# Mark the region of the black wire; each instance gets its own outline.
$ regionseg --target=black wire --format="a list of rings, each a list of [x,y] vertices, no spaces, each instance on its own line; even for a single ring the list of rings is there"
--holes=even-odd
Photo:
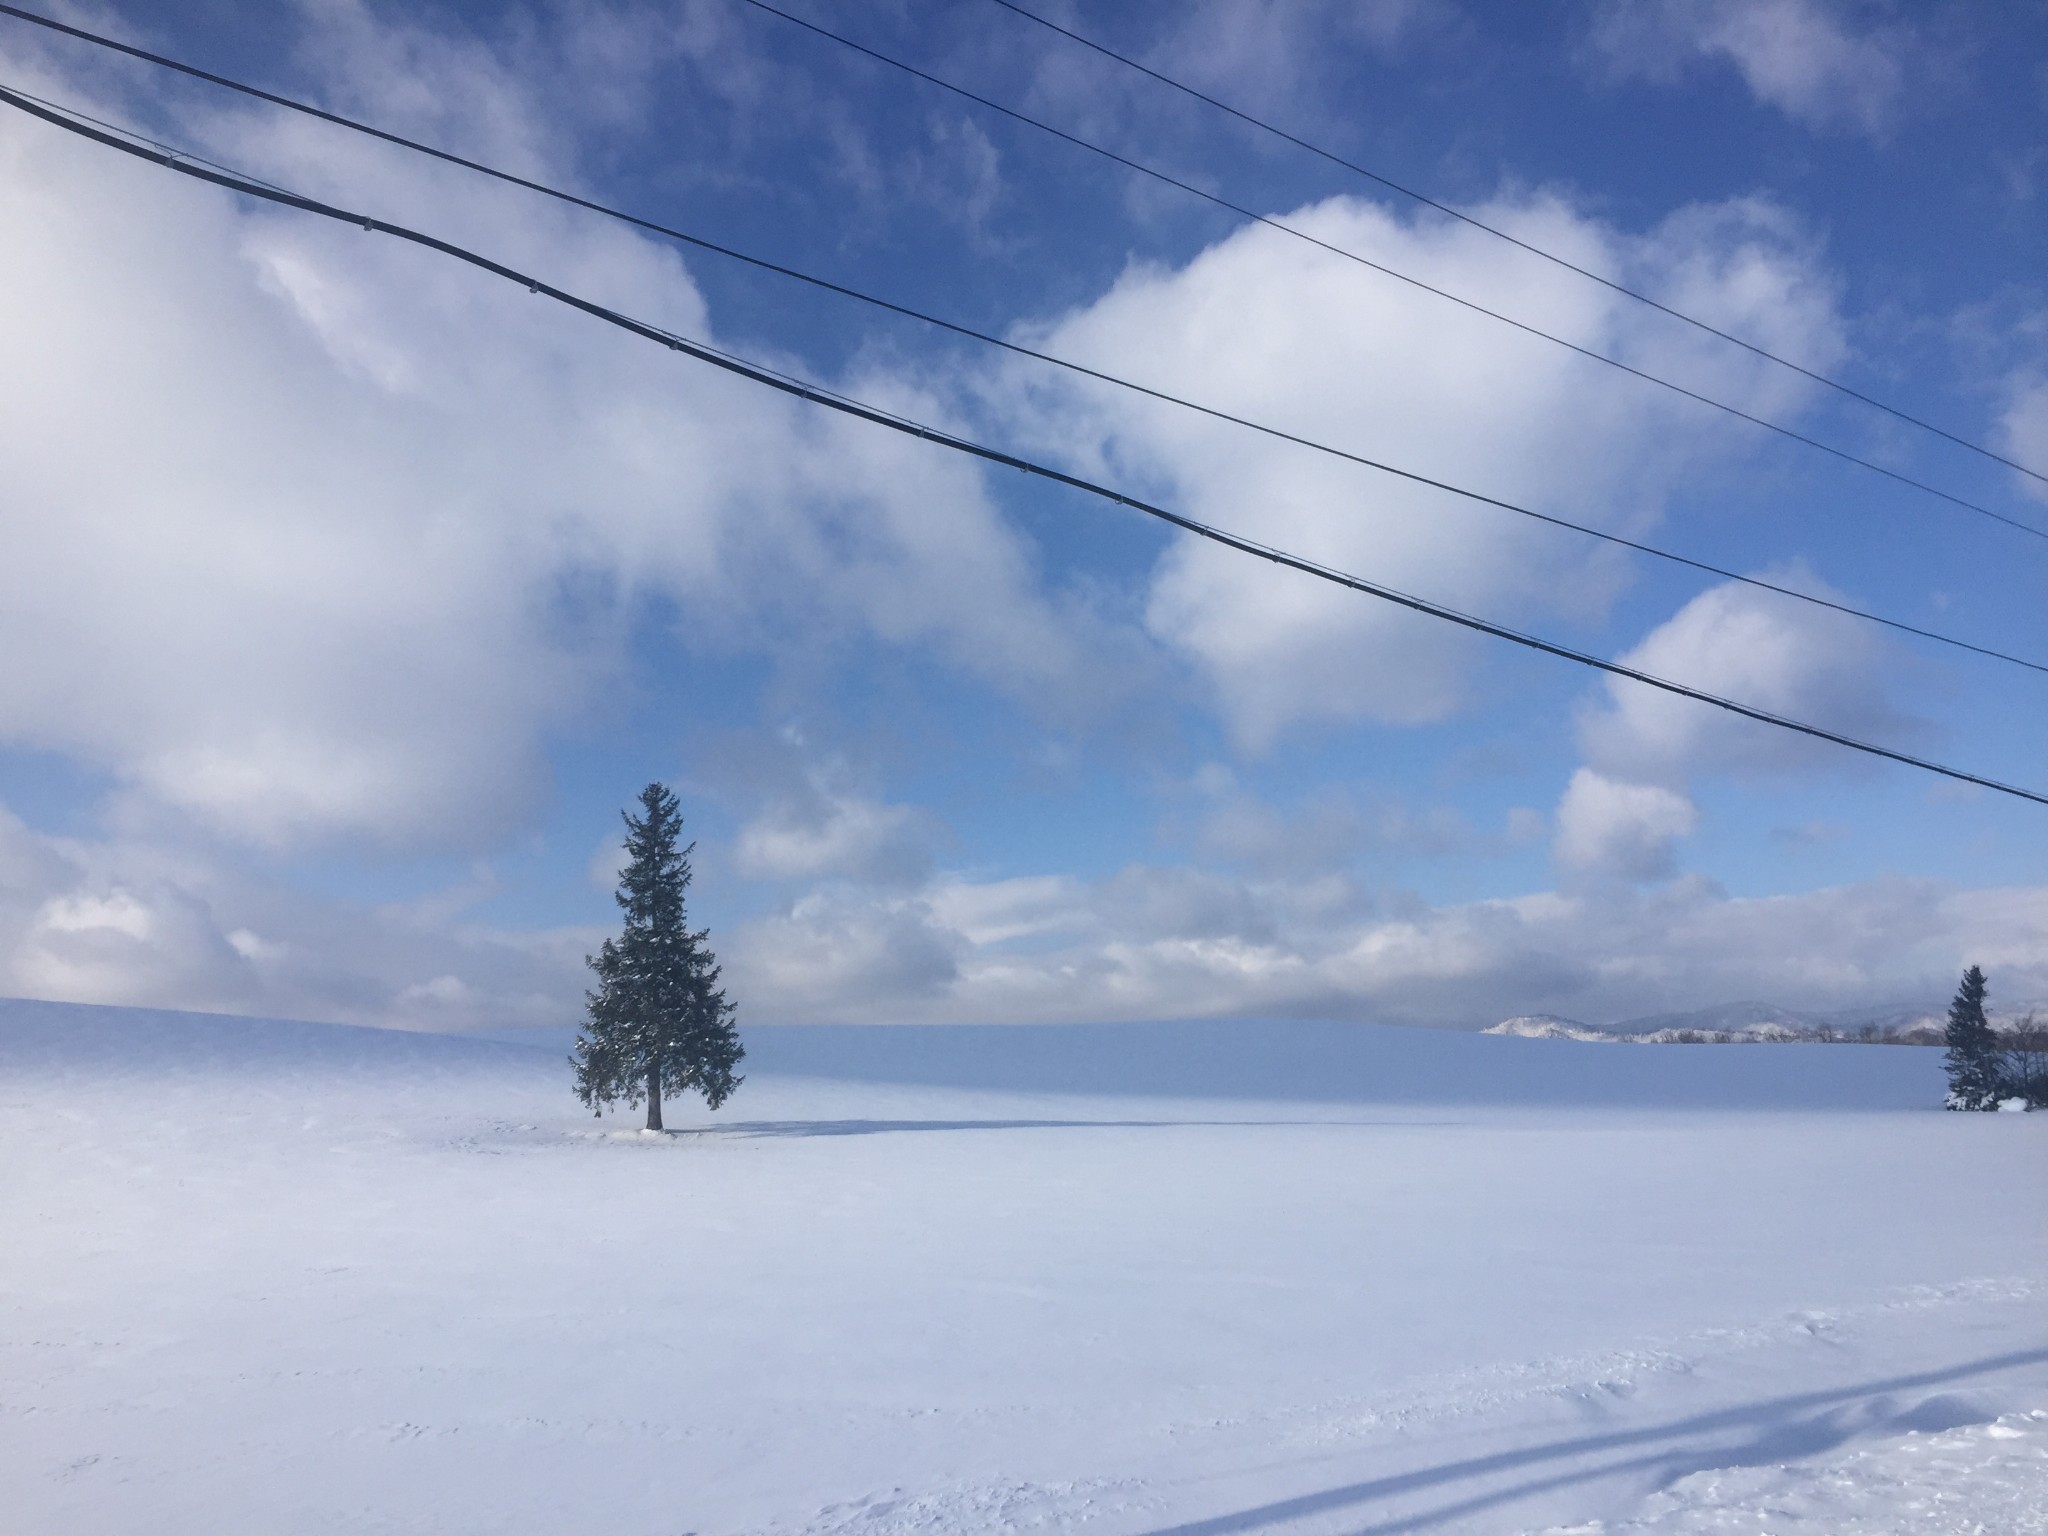
[[[390,236],[454,258],[621,329],[751,381],[842,414],[1111,501],[1226,547],[1425,615],[1781,729],[1837,744],[1856,751],[2048,807],[2048,794],[2017,787],[1759,709],[1440,605],[1215,527],[1050,466],[929,427],[830,390],[783,375],[620,313],[470,250],[416,230],[214,170],[71,119],[0,86],[0,101],[64,130],[187,176],[251,197]]]
[[[543,195],[726,258],[985,344],[1357,465],[1705,573],[2030,670],[2048,673],[2048,665],[1784,586],[1472,490],[1211,407],[762,258],[326,110],[54,21],[58,30],[241,93]],[[0,12],[38,19],[9,5],[0,3]],[[93,123],[99,121],[69,108],[72,115]]]
[[[79,120],[131,138],[156,150],[160,155],[180,157],[276,190],[285,190],[252,174],[178,148],[164,141],[153,138],[139,131],[95,116],[75,107],[61,105],[11,85],[7,87],[26,100],[67,114]]]
[[[1897,419],[2040,482],[2048,484],[2048,475],[1866,394],[1827,375],[1808,368],[1567,259],[1263,120],[1010,0],[992,0],[998,6],[1245,123],[1464,224],[1502,240],[1540,258]]]
[[[1477,303],[1242,205],[958,85],[761,0],[741,0],[745,4],[946,91],[1207,202],[1483,316],[1788,439],[2043,540],[2048,540],[2048,531],[1932,485],[1791,428],[1756,415]]]
[[[1246,218],[1550,343],[1951,504],[2047,541],[2048,532],[1849,452],[1493,310],[1233,202],[956,85],[759,0],[743,0],[747,4],[928,83]],[[394,135],[2,2],[0,12],[156,64],[412,148],[425,148]],[[480,170],[487,169],[441,151],[425,150],[449,161]],[[505,180],[546,191],[520,178],[505,175]],[[601,212],[613,212],[579,199],[569,199]],[[648,229],[660,228],[634,219]],[[708,249],[721,248],[692,240]]]

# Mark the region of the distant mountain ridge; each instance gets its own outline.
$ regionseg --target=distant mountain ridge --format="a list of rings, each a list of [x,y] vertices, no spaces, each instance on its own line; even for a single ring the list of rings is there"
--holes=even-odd
[[[1823,1012],[1792,1010],[1749,999],[1694,1010],[1647,1015],[1601,1026],[1553,1014],[1516,1015],[1487,1028],[1482,1033],[1526,1038],[1635,1043],[1726,1043],[1834,1041],[1912,1044],[1939,1044],[1947,1009],[1898,1004]],[[2009,1027],[2033,1015],[2048,1017],[2048,1004],[2031,1003],[1990,1011],[1994,1027]]]

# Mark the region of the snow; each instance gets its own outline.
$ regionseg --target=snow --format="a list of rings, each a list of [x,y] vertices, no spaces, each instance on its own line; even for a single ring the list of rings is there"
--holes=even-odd
[[[2031,1531],[2048,1507],[2046,1116],[1943,1114],[1939,1051],[1847,1045],[1619,1052],[1561,1041],[1298,1023],[995,1029],[798,1028],[747,1032],[749,1080],[720,1115],[672,1103],[669,1137],[577,1109],[559,1049],[325,1026],[0,1001],[0,1472],[12,1528],[30,1532],[459,1531],[806,1536],[1074,1530],[1113,1536],[1254,1532]]]
[[[1539,1014],[1511,1017],[1483,1030],[1484,1034],[1533,1039],[1562,1039],[1586,1042],[1605,1042],[1631,1038],[1614,1030],[1599,1029],[1581,1022],[1555,1015]]]
[[[1682,1533],[1770,1532],[1777,1536],[1893,1536],[1904,1531],[1923,1536],[2015,1536],[2048,1531],[2048,1411],[2036,1410],[1934,1434],[1914,1432],[1808,1465],[1726,1469],[1691,1474],[1648,1500],[1641,1517],[1612,1525],[1599,1521],[1554,1530],[1549,1536],[1678,1536]]]

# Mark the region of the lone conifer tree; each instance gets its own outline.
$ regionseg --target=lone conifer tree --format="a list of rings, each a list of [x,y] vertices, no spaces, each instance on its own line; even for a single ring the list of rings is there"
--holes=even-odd
[[[595,1111],[620,1099],[635,1106],[646,1100],[648,1130],[661,1130],[663,1095],[697,1089],[716,1110],[741,1081],[732,1071],[744,1054],[731,1020],[736,1009],[717,986],[720,971],[705,941],[709,930],[691,932],[686,925],[684,893],[692,878],[689,858],[695,844],[677,850],[681,819],[675,795],[653,782],[639,796],[643,816],[625,812],[627,860],[615,898],[625,917],[623,933],[586,961],[599,978],[597,988],[587,994],[587,1016],[573,1055],[578,1098]]]
[[[1964,972],[1959,990],[1950,1008],[1945,1031],[1946,1056],[1945,1062],[1949,1083],[1946,1107],[1952,1110],[1975,1111],[1997,1109],[2001,1083],[2001,1054],[1985,1013],[1986,978],[1979,967],[1972,965]]]

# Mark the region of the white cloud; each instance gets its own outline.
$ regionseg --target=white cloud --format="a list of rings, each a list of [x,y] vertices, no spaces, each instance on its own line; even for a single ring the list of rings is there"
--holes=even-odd
[[[1046,876],[981,884],[945,876],[922,899],[841,888],[735,933],[727,950],[727,980],[756,1023],[829,1018],[850,1021],[1067,1021],[1291,1014],[1456,1026],[1486,1025],[1523,1011],[1556,1012],[1601,1021],[1752,997],[1813,1009],[1939,1000],[1973,956],[1995,965],[2003,997],[2048,997],[2048,887],[1975,893],[1931,881],[1881,880],[1788,896],[1733,899],[1707,882],[1685,877],[1646,889],[1625,883],[1443,907],[1375,895],[1344,879],[1240,880],[1189,871],[1135,865],[1100,883]],[[1684,802],[1673,795],[1651,807],[1672,831],[1683,831]]]
[[[977,947],[1048,934],[1073,933],[1085,927],[1092,918],[1082,883],[1069,875],[1015,877],[991,881],[971,881],[955,878],[940,882],[926,900],[936,920]]]
[[[1357,128],[1344,67],[1365,55],[1384,58],[1410,52],[1417,41],[1455,25],[1455,7],[1444,0],[1189,0],[1173,7],[1129,8],[1114,29],[1084,20],[1078,29],[1174,79],[1310,137],[1349,137]],[[1124,67],[1022,22],[1006,20],[1001,27],[975,35],[987,70],[1016,64],[1021,48],[1031,74],[1026,103],[1031,113],[1091,140],[1129,143],[1134,131],[1154,139],[1193,134],[1214,123],[1212,110]],[[1142,178],[1127,184],[1127,207],[1144,219],[1174,204],[1158,185]],[[975,47],[963,37],[955,47]]]
[[[930,866],[928,846],[932,836],[928,816],[916,808],[819,790],[803,804],[779,803],[741,829],[734,851],[735,868],[746,877],[762,879],[840,877],[881,884],[915,882]]]
[[[1047,349],[1303,435],[1574,518],[1641,533],[1681,477],[1754,442],[1713,413],[1259,226],[1232,235],[1179,269],[1135,266],[1101,299],[1030,336]],[[1002,375],[1007,398],[1051,451],[1211,522],[1440,602],[1505,620],[1594,621],[1625,569],[1591,542],[1160,405],[1018,367]],[[1470,637],[1431,620],[1186,539],[1162,560],[1149,597],[1148,627],[1199,667],[1241,745],[1257,751],[1299,722],[1436,721],[1456,711],[1480,646]],[[1775,418],[1794,412],[1807,393],[1793,376],[1660,325],[1634,306],[1461,225],[1401,218],[1370,202],[1336,198],[1288,217],[1317,236],[1413,272],[1568,338]],[[1611,270],[1790,354],[1825,365],[1841,348],[1830,286],[1785,216],[1756,202],[1687,210],[1642,239],[1617,234],[1550,197],[1488,206],[1481,215],[1595,270]]]
[[[1670,80],[1695,60],[1719,60],[1735,67],[1757,99],[1815,128],[1849,127],[1876,134],[1891,122],[1904,93],[1908,64],[1925,46],[1910,28],[1888,22],[1857,23],[1858,11],[1867,16],[1875,8],[1825,0],[1607,0],[1592,30],[1594,45],[1610,68],[1623,75]]]
[[[1557,809],[1554,852],[1567,872],[1638,882],[1667,879],[1678,872],[1677,845],[1697,830],[1699,815],[1686,789],[1700,775],[1777,773],[1843,767],[1854,761],[1845,749],[1625,679],[1605,677],[1602,703],[1581,710],[1578,733],[1589,765],[1576,770]],[[1855,619],[1731,581],[1695,596],[1619,661],[1634,669],[1782,716],[1879,744],[1905,746],[1926,728],[1891,702],[1905,656]],[[1840,596],[1798,566],[1768,573],[1777,584],[1834,600]]]
[[[1603,701],[1579,714],[1579,738],[1588,763],[1572,775],[1556,814],[1555,858],[1568,871],[1623,881],[1662,881],[1677,874],[1677,845],[1698,830],[1698,812],[1686,790],[1702,774],[1776,774],[1848,766],[1848,750],[1629,680],[1607,676]],[[1854,618],[1730,581],[1689,601],[1619,660],[1627,667],[1860,740],[1906,746],[1926,726],[1894,707],[1895,674],[1908,659]],[[1800,566],[1769,572],[1777,585],[1835,600],[1840,596]]]
[[[749,880],[796,882],[846,881],[901,890],[920,887],[931,874],[934,849],[948,840],[948,830],[938,818],[920,807],[890,801],[874,793],[870,778],[844,751],[822,747],[793,720],[774,732],[728,732],[705,741],[692,756],[691,784],[730,808],[741,820],[728,848],[720,850],[733,872]]]
[[[427,1028],[561,1027],[577,1018],[585,979],[581,961],[602,935],[577,928],[515,934],[478,925],[466,916],[479,884],[411,903],[370,909],[309,896],[208,857],[145,842],[54,838],[33,833],[0,807],[0,995],[236,1012]]]
[[[1446,8],[1435,0],[1199,0],[1177,10],[1172,29],[1151,61],[1164,72],[1235,101],[1299,107],[1303,85],[1318,75],[1332,53],[1350,46],[1389,53]]]
[[[945,996],[956,979],[960,954],[967,946],[961,934],[934,921],[930,904],[919,897],[892,897],[861,887],[829,886],[804,896],[782,913],[741,926],[720,949],[727,990],[747,1011],[742,1018],[760,1021],[871,1021],[905,1006],[920,1007]]]
[[[229,971],[240,957],[217,927],[207,904],[175,886],[158,886],[143,892],[115,885],[98,892],[52,898],[37,911],[19,939],[11,966],[16,991],[36,997],[138,1004],[160,1002],[167,993],[183,992],[190,1001],[209,1006],[229,1005],[245,1000],[231,987],[190,991],[198,977]]]
[[[1893,681],[1906,659],[1860,621],[1747,586],[1726,582],[1695,597],[1620,659],[1627,666],[1778,714],[1879,743],[1906,745],[1925,728],[1892,703]],[[1589,762],[1607,774],[1659,783],[1681,783],[1701,772],[1783,771],[1853,761],[1843,748],[1805,738],[1631,681],[1609,677],[1604,705],[1581,718],[1581,734]],[[1797,568],[1770,573],[1780,584],[1832,598],[1839,596]]]
[[[943,871],[913,890],[830,881],[807,890],[778,911],[711,935],[744,1026],[811,1021],[1065,1021],[1291,1014],[1468,1027],[1535,1010],[1606,1020],[1754,996],[1806,1009],[1940,999],[1963,963],[1983,962],[2006,1000],[2048,997],[2048,888],[1966,891],[1938,882],[1888,879],[1782,897],[1735,899],[1692,877],[1646,888],[1607,881],[1575,891],[1437,906],[1336,873],[1242,876],[1138,864],[1095,882],[1059,874],[985,881]],[[511,933],[475,923],[455,900],[363,911],[140,844],[40,838],[0,811],[0,993],[444,1029],[562,1028],[578,1018],[598,929]]]
[[[1556,851],[1559,861],[1570,869],[1639,881],[1662,879],[1676,873],[1675,844],[1697,830],[1697,810],[1686,796],[1660,786],[1616,781],[1582,767],[1574,773],[1556,812]]]
[[[2002,447],[2005,455],[2041,473],[2048,473],[2048,378],[2048,377],[2028,372],[2013,379],[2008,386],[2008,401],[2000,422]],[[2033,478],[2016,476],[2015,481],[2028,494],[2037,500],[2048,500],[2048,486]]]
[[[865,638],[926,653],[1050,713],[1098,710],[1119,692],[1133,649],[1082,606],[1043,597],[1034,563],[966,465],[700,370],[483,275],[356,230],[238,206],[224,195],[11,114],[0,125],[0,162],[13,210],[0,231],[0,328],[36,366],[0,379],[0,491],[10,554],[0,573],[0,743],[50,750],[113,777],[137,826],[169,816],[272,848],[361,835],[404,847],[483,847],[529,815],[545,785],[541,743],[617,679],[631,616],[658,597],[688,616],[690,641],[784,653]],[[207,140],[258,172],[468,241],[593,296],[703,338],[717,333],[680,259],[644,239],[303,124],[235,114],[205,119]],[[472,50],[368,23],[359,7],[326,9],[337,74],[375,83],[376,107],[403,123],[461,118],[492,157],[543,169],[554,151],[502,77]],[[884,376],[859,387],[933,415],[937,408]],[[29,84],[84,102],[82,86],[29,73]]]
[[[0,810],[0,991],[456,1028],[566,1023],[579,1009],[592,930],[505,933],[473,920],[489,871],[424,900],[363,910],[288,889],[216,850],[236,841],[293,849],[320,837],[479,848],[519,821],[543,788],[542,743],[623,671],[631,622],[655,607],[682,615],[694,642],[782,657],[877,643],[929,655],[1048,714],[1108,716],[1150,657],[1141,636],[1055,595],[971,468],[702,374],[515,291],[363,234],[261,212],[14,119],[0,121],[0,328],[37,367],[1,377],[0,743],[58,752],[121,786],[107,841],[38,837]],[[1291,1011],[1466,1024],[1543,1008],[1608,1015],[1765,992],[1797,1006],[1947,976],[1965,949],[2020,970],[2041,952],[2048,897],[1884,885],[1745,904],[1689,880],[1442,907],[1367,886],[1350,866],[1361,849],[1461,847],[1479,834],[1452,817],[1333,795],[1276,811],[1218,779],[1187,843],[1227,866],[986,880],[932,868],[937,828],[871,784],[813,769],[755,792],[728,853],[736,872],[798,885],[777,912],[714,937],[747,1022],[812,1018],[1096,1018]],[[1454,479],[1640,531],[1668,489],[1748,439],[1681,404],[1262,231],[1245,232],[1176,270],[1134,268],[1110,295],[1046,329],[1054,347],[1119,368],[1142,356],[1160,383]],[[1059,444],[1222,522],[1490,614],[1597,620],[1623,572],[1570,540],[1144,406],[1002,374],[989,395]],[[1257,747],[1301,722],[1438,719],[1456,708],[1474,660],[1456,636],[1202,549],[1175,548],[1149,588],[1149,626],[1207,679],[1240,741]],[[682,262],[662,248],[311,128],[233,113],[187,120],[257,170],[445,232],[698,336],[719,330]],[[1754,202],[1687,211],[1642,237],[1616,233],[1554,197],[1504,199],[1488,216],[1821,367],[1842,347],[1826,273],[1785,216]],[[1766,414],[1796,411],[1798,385],[1683,336],[1469,232],[1338,199],[1299,216],[1317,230]],[[572,158],[496,63],[341,4],[322,6],[324,64],[376,114],[510,164],[564,176]],[[1556,818],[1564,862],[1642,878],[1688,829],[1675,783],[1701,767],[1781,763],[1619,693],[1587,727],[1588,761]],[[1795,643],[1737,602],[1701,599],[1644,643],[1640,658],[1841,718],[1890,725],[1859,650],[1827,633]],[[1196,18],[1218,38],[1265,17],[1292,48],[1329,9],[1219,0]],[[928,416],[946,407],[873,368],[854,387]],[[986,145],[959,138],[953,185],[998,188]],[[588,39],[593,69],[636,55],[630,28]],[[1348,9],[1392,38],[1411,7]],[[1545,818],[1517,808],[1508,836],[1540,838]],[[698,7],[680,29],[687,49],[713,25]]]

